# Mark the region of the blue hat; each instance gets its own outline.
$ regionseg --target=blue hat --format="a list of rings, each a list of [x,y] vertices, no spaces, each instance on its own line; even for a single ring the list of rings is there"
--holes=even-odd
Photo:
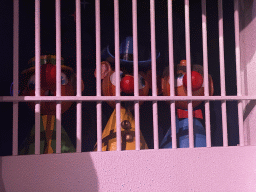
[[[121,40],[120,49],[120,64],[123,65],[127,65],[132,66],[133,64],[133,37],[131,36],[127,36],[122,42]],[[151,57],[151,50],[150,48],[148,52],[145,48],[139,46],[138,51],[138,65],[142,67],[146,67],[150,66],[152,60]],[[102,55],[101,53],[102,60],[106,60],[112,63],[114,63],[115,59],[115,56],[111,53],[114,53],[114,48],[108,45],[107,47],[102,50]],[[161,57],[160,56],[160,52],[157,52],[156,57],[157,58]]]

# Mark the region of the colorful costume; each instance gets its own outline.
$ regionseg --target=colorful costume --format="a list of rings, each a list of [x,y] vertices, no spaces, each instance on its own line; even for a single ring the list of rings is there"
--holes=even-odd
[[[188,128],[189,130],[188,123],[188,118],[180,118],[180,119],[176,117],[176,127],[177,147],[180,148],[188,148],[189,146],[189,139]],[[194,117],[193,119],[194,139],[194,147],[206,147],[206,137],[205,130],[199,119]],[[171,127],[170,127],[161,143],[161,148],[172,148],[172,142]]]
[[[56,102],[46,102],[42,101],[40,104],[41,121],[40,130],[40,138],[41,146],[40,153],[48,154],[56,152],[56,133],[55,129],[56,113]],[[56,96],[56,55],[42,55],[40,58],[40,96]],[[64,60],[65,59],[61,58],[61,96],[75,96],[76,85],[75,74],[72,68],[64,65]],[[21,88],[20,95],[25,96],[35,96],[35,58],[31,58],[29,62],[30,67],[22,72],[22,78],[20,88]],[[20,154],[35,154],[35,128],[33,128],[29,136],[25,141],[21,147]],[[65,130],[62,127],[61,132],[61,152],[75,152],[75,149],[68,136]],[[67,111],[71,106],[73,102],[69,101],[62,101],[61,104],[61,114]],[[35,102],[28,102],[27,104],[34,112],[35,106]],[[82,92],[84,88],[82,80]],[[74,127],[70,129],[75,129]]]
[[[121,126],[121,140],[122,150],[135,150],[135,122],[133,117],[131,113],[127,111],[123,108],[121,108],[121,122],[128,122],[130,123],[130,127],[128,129],[122,128],[126,126]],[[116,149],[116,111],[115,108],[103,132],[102,137],[102,151],[115,151]],[[142,134],[140,134],[140,148],[143,149],[148,149],[148,147]],[[97,150],[97,144],[94,149]],[[123,125],[123,123],[120,124]]]
[[[121,42],[120,47],[120,96],[134,96],[134,88],[133,65],[133,36],[128,36]],[[101,62],[101,70],[102,88],[102,92],[104,96],[116,96],[116,71],[112,67],[115,61],[114,50],[112,46],[107,46],[102,52],[102,59],[105,60]],[[134,118],[131,112],[134,108],[133,102],[125,101],[121,101],[121,128],[122,146],[122,150],[135,150],[135,125]],[[152,77],[150,67],[151,62],[151,58],[150,54],[146,55],[147,51],[142,51],[143,55],[139,54],[138,59],[139,75],[138,79],[139,91],[139,96],[147,96],[149,93],[149,89],[151,89],[151,81]],[[103,132],[102,139],[102,151],[116,150],[116,105],[115,101],[106,101],[114,110]],[[148,147],[142,134],[140,132],[140,137],[141,149],[147,149]],[[161,55],[158,51],[157,58]],[[143,101],[140,101],[139,104],[143,104]],[[96,76],[96,70],[95,72],[95,78]],[[95,146],[95,151],[97,148]]]
[[[55,116],[51,115],[43,115],[41,116],[40,133],[40,152],[41,154],[48,153],[56,153],[56,121]],[[30,133],[30,134],[23,143],[21,148],[19,151],[19,155],[34,154],[35,152],[35,127],[33,127]],[[64,153],[71,152],[75,152],[76,150],[63,127],[61,129],[61,152]],[[51,122],[48,125],[47,122]]]
[[[188,113],[188,101],[175,101],[176,113],[176,128],[177,148],[185,148],[189,147],[189,136]],[[206,135],[205,130],[199,119],[203,119],[203,117],[201,109],[197,109],[203,101],[192,101],[193,113],[193,123],[194,147],[206,147]],[[175,95],[178,96],[185,97],[188,95],[187,92],[187,71],[186,60],[181,60],[179,64],[175,67]],[[204,96],[204,78],[203,67],[200,65],[191,65],[191,84],[192,96]],[[163,74],[161,81],[162,87],[162,91],[164,96],[170,96],[170,83],[169,70],[170,69],[166,68]],[[172,141],[171,128],[169,128],[166,134],[161,143],[161,148],[172,148]],[[209,95],[213,95],[214,90],[213,86],[213,82],[211,77],[209,74],[208,78],[209,84]]]

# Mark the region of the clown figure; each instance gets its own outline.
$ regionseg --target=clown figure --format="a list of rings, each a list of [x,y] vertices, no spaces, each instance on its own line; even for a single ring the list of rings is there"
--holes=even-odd
[[[120,96],[134,96],[134,88],[133,65],[133,39],[130,35],[121,42],[120,49],[120,83]],[[122,150],[135,150],[135,121],[132,113],[134,109],[134,101],[122,101],[121,104],[121,142]],[[113,55],[112,56],[113,50],[109,46],[103,50],[102,54],[102,58],[105,59],[101,63],[102,92],[104,96],[115,96],[116,86],[116,73],[113,68],[115,59]],[[102,134],[102,151],[112,151],[116,150],[116,116],[115,101],[106,101],[114,110],[108,121]],[[138,79],[139,89],[139,96],[147,96],[151,87],[151,72],[150,67],[151,61],[150,57],[141,59],[140,54],[138,63],[139,67],[139,75]],[[142,134],[140,134],[140,149],[147,149],[148,147]],[[97,150],[97,144],[94,149]],[[140,106],[143,102],[140,101]],[[96,70],[95,75],[96,77]]]
[[[40,154],[56,153],[56,102],[40,102],[40,110],[41,114],[40,127]],[[56,55],[42,55],[40,59],[41,68],[40,66],[41,89],[41,96],[56,96]],[[74,96],[76,93],[76,77],[73,69],[67,66],[63,65],[64,61],[61,57],[61,96]],[[35,96],[35,58],[32,58],[28,63],[33,66],[22,72],[21,75],[20,96]],[[28,136],[23,143],[19,151],[19,154],[35,154],[35,128],[33,128]],[[72,143],[68,135],[62,126],[61,129],[61,153],[70,152],[75,152],[75,148]],[[73,102],[61,102],[61,113],[66,112],[71,106]],[[28,105],[33,111],[35,108],[35,102],[29,102]],[[84,88],[82,81],[82,92]]]
[[[189,148],[188,123],[188,105],[187,101],[175,101],[176,113],[176,123],[177,145],[178,148]],[[194,144],[195,147],[206,147],[206,138],[205,129],[200,121],[203,117],[202,110],[198,107],[203,101],[192,101],[193,110],[193,114]],[[186,60],[181,60],[180,64],[177,65],[175,71],[175,96],[187,96],[187,85],[186,64]],[[203,74],[203,70],[202,66],[198,65],[192,65],[191,75],[192,89],[192,96],[203,96],[204,94]],[[161,80],[162,90],[164,96],[170,96],[170,91],[169,74],[168,67],[164,72]],[[160,148],[172,148],[172,143],[171,128],[169,128],[166,134],[161,143]],[[209,74],[209,95],[212,96],[214,91],[213,86],[213,82],[211,77]]]

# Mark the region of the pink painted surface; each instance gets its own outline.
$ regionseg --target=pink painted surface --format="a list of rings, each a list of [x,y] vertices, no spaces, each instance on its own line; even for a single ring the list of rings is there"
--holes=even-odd
[[[239,17],[240,23],[240,37],[241,59],[241,71],[242,85],[244,85],[242,88],[242,95],[249,96],[256,95],[256,83],[255,79],[256,65],[256,35],[255,31],[256,27],[256,11],[255,13],[256,7],[256,1],[250,2],[252,1],[241,1],[240,4],[240,19]],[[255,106],[256,104],[255,100],[250,101],[243,101],[243,105],[244,133],[245,138],[244,139],[244,145],[256,145],[256,131],[255,127],[256,121],[255,114],[256,116],[256,110]]]
[[[254,191],[256,188],[256,146],[248,146],[246,147],[229,147],[174,149],[146,150],[136,151],[106,152],[77,153],[69,154],[56,154],[6,157],[0,157],[2,178],[0,182],[4,188],[0,191],[9,191],[13,192],[18,191],[109,191]]]

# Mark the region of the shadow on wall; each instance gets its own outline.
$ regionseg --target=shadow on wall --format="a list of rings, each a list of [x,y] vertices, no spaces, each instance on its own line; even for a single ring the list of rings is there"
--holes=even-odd
[[[2,179],[0,182],[6,191],[98,191],[98,177],[96,173],[95,168],[92,161],[90,153],[68,153],[70,154],[38,155],[22,156],[2,157],[1,160],[2,169],[1,171],[2,175]]]

